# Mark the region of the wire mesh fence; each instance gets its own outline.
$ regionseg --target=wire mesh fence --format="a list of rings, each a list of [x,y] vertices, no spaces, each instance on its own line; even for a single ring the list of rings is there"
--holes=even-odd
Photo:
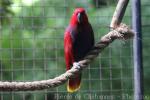
[[[82,0],[83,1],[77,0],[72,1],[62,0],[13,0],[11,1],[7,0],[1,1],[0,14],[0,77],[0,81],[30,81],[46,79],[53,78],[65,72],[66,70],[64,61],[63,40],[64,31],[68,24],[73,11],[77,7],[84,7],[86,10],[91,24],[94,30],[96,42],[98,39],[109,31],[109,26],[117,1],[113,0],[108,0],[104,1],[100,0],[88,0],[90,1]],[[130,41],[122,42],[118,40],[113,43],[107,48],[101,54],[96,60],[92,62],[88,68],[83,71],[83,76],[82,81],[81,88],[78,92],[71,94],[66,92],[66,84],[60,86],[56,88],[39,91],[4,92],[0,91],[0,100],[100,100],[133,100],[133,65],[132,40]],[[142,27],[145,33],[143,35],[143,41],[146,42],[148,41],[148,34],[149,26],[147,20],[149,13],[143,13],[143,25]],[[124,21],[126,24],[131,25],[131,7],[129,3],[123,22]],[[148,10],[149,6],[145,6],[145,4],[150,2],[147,0],[143,0],[142,5],[144,5],[142,9]],[[148,51],[145,48],[144,55],[144,59],[149,59]],[[147,68],[149,62],[146,62],[144,66]],[[147,43],[143,47],[148,48]],[[149,81],[146,79],[146,87]],[[148,90],[146,93],[149,94]]]
[[[149,66],[150,62],[149,64],[150,59],[149,50],[150,49],[149,42],[149,36],[150,38],[149,31],[149,26],[150,28],[149,22],[150,24],[149,19],[148,21],[150,15],[148,11],[150,11],[147,9],[150,9],[150,2],[146,0],[142,1],[144,2],[141,2],[141,7],[142,13],[141,18],[142,16],[142,33],[143,39],[142,37],[143,45],[143,60],[144,76],[144,96],[145,100],[146,100],[150,99],[149,94],[150,94],[149,90],[150,88],[148,84],[150,83],[148,74],[149,72]]]

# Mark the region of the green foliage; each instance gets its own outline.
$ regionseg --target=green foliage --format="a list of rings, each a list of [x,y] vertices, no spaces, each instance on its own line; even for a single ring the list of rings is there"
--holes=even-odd
[[[10,20],[10,18],[9,18],[13,13],[10,8],[10,7],[12,3],[10,0],[0,0],[0,23],[3,24],[7,24]]]
[[[89,0],[89,1],[91,4],[92,5],[96,8],[100,8],[104,7],[109,6],[116,3],[116,0]]]

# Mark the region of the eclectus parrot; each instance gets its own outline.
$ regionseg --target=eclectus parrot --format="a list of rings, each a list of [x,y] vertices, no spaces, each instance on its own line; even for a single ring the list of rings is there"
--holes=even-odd
[[[65,32],[64,35],[64,50],[65,54],[66,68],[68,70],[72,67],[74,62],[77,62],[83,59],[87,53],[91,50],[94,44],[94,36],[92,27],[88,20],[88,18],[84,9],[82,8],[76,8],[71,18],[69,26],[67,27]],[[67,87],[68,92],[73,92],[77,91],[80,87],[81,77],[81,72],[79,75],[78,73],[75,77],[68,80]]]

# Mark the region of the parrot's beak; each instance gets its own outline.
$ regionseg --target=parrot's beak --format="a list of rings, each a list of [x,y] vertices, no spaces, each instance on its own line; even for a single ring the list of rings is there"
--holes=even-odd
[[[81,13],[78,13],[77,18],[79,23],[81,23]]]

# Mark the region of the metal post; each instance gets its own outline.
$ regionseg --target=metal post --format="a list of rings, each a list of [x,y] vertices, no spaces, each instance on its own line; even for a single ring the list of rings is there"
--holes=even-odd
[[[134,100],[142,100],[144,99],[143,96],[144,98],[143,93],[143,72],[142,57],[142,42],[141,27],[141,1],[139,0],[132,0],[132,25],[133,29],[135,32],[136,33],[134,37],[133,43],[133,47],[134,61]]]

